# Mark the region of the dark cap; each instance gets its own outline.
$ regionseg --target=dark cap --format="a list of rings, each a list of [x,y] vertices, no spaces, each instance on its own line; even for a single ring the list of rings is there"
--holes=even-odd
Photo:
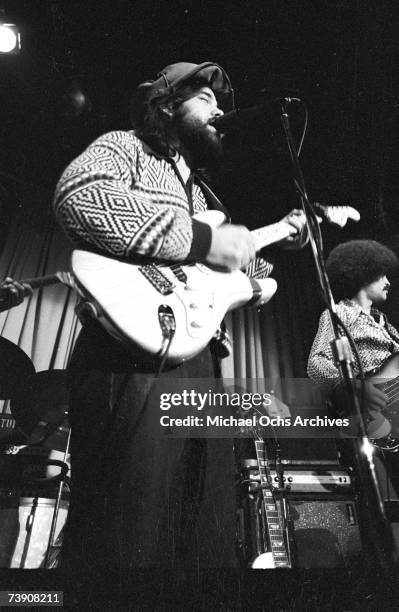
[[[208,86],[212,89],[219,103],[223,110],[228,111],[234,109],[234,94],[229,77],[226,73],[219,65],[212,62],[204,62],[200,64],[196,64],[187,62],[180,62],[166,66],[158,75],[155,80],[146,81],[138,86],[133,96],[131,103],[131,119],[134,126],[140,125],[144,116],[146,107],[157,99],[168,96],[174,93],[183,85],[194,78]]]

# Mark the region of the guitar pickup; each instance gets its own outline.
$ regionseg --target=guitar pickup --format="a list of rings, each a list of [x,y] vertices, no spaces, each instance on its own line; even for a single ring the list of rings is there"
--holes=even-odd
[[[156,265],[152,264],[149,264],[138,268],[139,270],[147,279],[160,294],[165,295],[171,294],[173,292],[174,286],[172,282],[158,269]]]

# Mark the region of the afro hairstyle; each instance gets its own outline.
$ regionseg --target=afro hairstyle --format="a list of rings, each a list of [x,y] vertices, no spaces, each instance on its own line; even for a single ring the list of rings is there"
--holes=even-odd
[[[326,266],[334,298],[338,301],[345,298],[353,298],[359,290],[382,277],[393,273],[398,265],[397,257],[389,248],[374,240],[353,240],[338,245],[330,253],[326,262]]]

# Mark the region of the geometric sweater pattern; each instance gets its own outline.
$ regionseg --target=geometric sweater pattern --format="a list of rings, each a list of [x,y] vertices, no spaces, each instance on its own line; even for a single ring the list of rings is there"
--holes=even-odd
[[[134,259],[137,254],[172,261],[184,261],[190,253],[193,239],[192,214],[207,210],[207,201],[200,187],[194,180],[191,193],[192,209],[184,186],[171,160],[159,156],[131,131],[115,131],[104,134],[97,139],[65,169],[58,182],[54,198],[54,207],[56,218],[76,248],[92,248],[121,258]],[[274,265],[261,258],[255,258],[245,270],[250,277],[263,278],[271,273]]]
[[[101,136],[68,166],[61,176],[56,189],[54,203],[56,217],[75,246],[92,246],[116,256],[130,258],[137,254],[172,260],[184,260],[190,252],[192,237],[191,213],[186,192],[170,161],[155,155],[133,132],[114,131]],[[199,186],[194,183],[192,193],[193,213],[207,209],[206,200]]]

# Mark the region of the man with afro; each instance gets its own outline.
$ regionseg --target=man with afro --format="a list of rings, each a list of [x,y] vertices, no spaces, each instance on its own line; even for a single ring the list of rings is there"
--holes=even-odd
[[[358,351],[363,371],[366,375],[379,370],[390,356],[399,351],[399,332],[389,322],[386,317],[377,307],[386,301],[390,285],[388,278],[397,268],[398,262],[395,254],[385,246],[373,240],[353,240],[336,246],[330,253],[326,265],[334,298],[337,302],[337,313],[340,319],[352,336]],[[338,386],[341,380],[339,371],[335,361],[331,345],[334,336],[329,311],[325,309],[320,318],[318,330],[312,346],[308,361],[308,374],[310,378],[326,388],[333,388]],[[386,405],[386,398],[382,391],[370,383],[366,383],[366,396],[369,409],[382,410]],[[359,366],[355,360],[353,366],[355,375],[359,374]]]

